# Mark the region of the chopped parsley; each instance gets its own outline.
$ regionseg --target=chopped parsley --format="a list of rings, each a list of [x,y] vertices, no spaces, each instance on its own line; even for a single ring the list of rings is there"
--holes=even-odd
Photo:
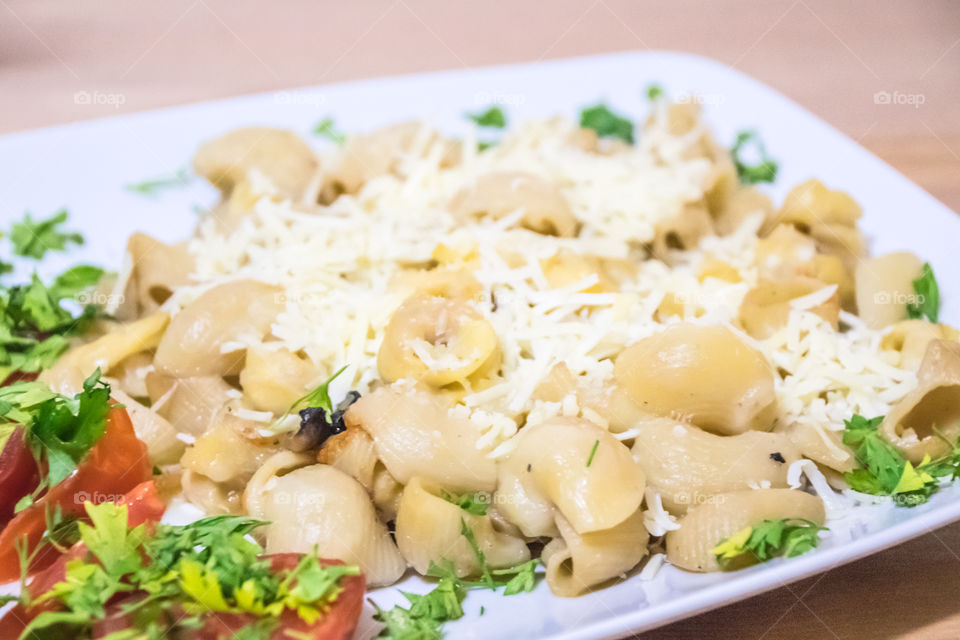
[[[593,129],[600,138],[614,138],[630,144],[634,144],[634,125],[632,121],[613,112],[604,104],[597,105],[583,109],[580,114],[580,128]]]
[[[61,274],[49,285],[44,284],[35,273],[28,284],[0,287],[0,382],[14,372],[36,372],[48,367],[67,349],[67,337],[83,332],[100,313],[95,305],[87,304],[75,315],[62,306],[63,302],[79,298],[80,294],[96,285],[103,275],[104,270],[90,266],[77,266]]]
[[[480,127],[503,129],[507,127],[507,119],[505,114],[500,107],[491,107],[487,110],[473,113],[467,113],[466,116]]]
[[[774,182],[778,172],[778,163],[767,155],[764,145],[755,131],[742,131],[737,134],[735,142],[731,150],[731,155],[741,184],[754,184],[762,182]],[[748,165],[741,155],[749,147],[759,156],[759,163],[752,165]]]
[[[766,520],[755,526],[746,528],[721,541],[711,552],[715,555],[721,568],[727,570],[739,568],[760,562],[764,562],[776,557],[795,557],[813,549],[819,545],[819,533],[826,529],[809,520],[791,518],[779,520]]]
[[[18,423],[25,427],[25,441],[41,469],[45,470],[37,488],[18,502],[15,509],[18,512],[31,505],[39,495],[55,486],[71,475],[104,433],[106,426],[106,417],[111,407],[109,386],[100,379],[100,370],[98,369],[83,382],[83,390],[72,398],[54,393],[40,382],[19,382],[0,389],[0,428],[4,445]]]
[[[339,144],[343,144],[346,136],[336,128],[333,118],[328,117],[319,121],[314,127],[312,131],[314,135],[325,138]]]
[[[261,619],[239,637],[251,638],[268,637],[288,608],[310,625],[319,619],[340,594],[344,577],[360,575],[357,566],[340,565],[322,566],[314,553],[304,555],[294,569],[274,571],[250,533],[265,523],[238,516],[210,517],[185,526],[158,525],[152,534],[144,525],[129,529],[126,506],[107,503],[96,505],[88,501],[85,506],[91,524],[79,523],[79,535],[87,549],[84,557],[67,563],[65,579],[44,593],[26,595],[35,603],[56,601],[60,609],[41,613],[27,627],[22,637],[55,632],[67,637],[88,635],[94,623],[116,617],[123,618],[142,635],[128,637],[161,638],[202,628],[209,615],[220,613],[253,614]]]
[[[913,288],[917,298],[917,302],[908,304],[907,309],[908,317],[912,319],[926,318],[933,323],[938,322],[939,308],[939,286],[929,263],[924,263],[920,276],[912,282]]]
[[[951,443],[952,452],[934,462],[928,456],[916,467],[906,460],[895,446],[883,439],[877,430],[883,417],[869,419],[854,414],[845,424],[842,443],[854,448],[856,460],[861,467],[844,474],[844,479],[853,490],[868,494],[893,497],[895,505],[911,507],[924,503],[940,488],[938,478],[952,474],[956,477],[960,464],[960,443]]]
[[[77,232],[61,230],[61,226],[67,222],[68,213],[66,209],[61,209],[46,220],[33,220],[28,212],[21,222],[14,223],[10,232],[10,239],[15,255],[41,260],[47,251],[64,251],[69,243],[81,245],[85,242],[83,236]]]
[[[646,96],[649,101],[654,101],[659,99],[664,96],[664,91],[662,86],[656,83],[650,83],[647,87],[645,92]]]
[[[175,173],[167,176],[163,176],[126,185],[126,189],[131,192],[148,197],[157,197],[164,191],[171,189],[185,186],[189,184],[192,178],[190,173],[187,169],[183,168]]]
[[[459,507],[468,513],[473,515],[482,516],[486,515],[490,501],[490,495],[483,492],[469,492],[460,494],[449,492],[444,489],[441,493],[441,497],[445,500]]]
[[[431,563],[427,575],[438,579],[437,587],[425,595],[402,593],[409,603],[409,607],[396,606],[388,610],[377,608],[374,618],[385,625],[379,637],[395,640],[440,640],[444,623],[461,618],[463,614],[462,604],[468,590],[474,588],[486,588],[494,590],[504,586],[503,595],[508,596],[532,591],[536,583],[536,568],[540,563],[540,559],[534,559],[516,566],[504,569],[491,569],[477,543],[474,534],[465,521],[461,518],[461,533],[466,539],[478,563],[481,580],[473,581],[459,578],[452,562]]]
[[[599,445],[599,439],[596,439],[591,449],[586,463],[586,467],[589,468],[591,465]]]

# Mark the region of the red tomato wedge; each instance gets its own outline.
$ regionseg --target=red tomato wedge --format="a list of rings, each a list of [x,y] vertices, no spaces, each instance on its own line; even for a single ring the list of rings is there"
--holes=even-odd
[[[30,550],[37,545],[46,528],[46,513],[48,508],[60,506],[64,515],[83,515],[85,501],[119,501],[125,493],[151,478],[151,469],[147,457],[146,447],[136,436],[126,409],[114,408],[108,413],[105,432],[73,474],[52,488],[32,505],[12,518],[0,534],[0,583],[13,581],[19,578],[19,562],[15,542],[26,537]],[[39,552],[30,567],[31,574],[50,565],[59,555],[55,549],[49,548]],[[0,494],[6,493],[5,485],[0,485]]]
[[[365,585],[364,576],[347,576],[343,580],[343,589],[328,611],[312,625],[299,617],[295,611],[287,608],[280,617],[279,624],[270,635],[270,640],[289,640],[294,637],[316,640],[349,640],[352,636],[361,614]],[[253,614],[219,613],[208,617],[205,626],[190,635],[194,640],[229,640],[240,630],[258,620]],[[116,616],[98,623],[93,627],[93,638],[104,638],[110,634],[130,628],[130,620],[123,616]],[[294,552],[267,556],[274,571],[293,570],[303,556]],[[321,565],[326,566],[344,564],[340,561],[320,559]],[[179,618],[178,612],[171,612],[171,621]],[[137,599],[135,594],[130,600]]]
[[[139,484],[119,501],[128,507],[128,524],[131,528],[144,523],[159,521],[165,510],[165,505],[159,495],[153,480]],[[78,542],[65,554],[57,556],[53,563],[35,574],[29,584],[30,593],[39,594],[47,592],[56,584],[66,578],[66,566],[71,560],[82,558],[87,550],[82,542]],[[31,620],[42,612],[56,609],[55,602],[49,601],[29,610],[21,605],[15,606],[0,618],[0,638],[12,640],[19,637]]]
[[[25,430],[19,426],[10,436],[0,455],[0,528],[5,527],[15,515],[15,505],[20,499],[34,491],[38,485],[40,480],[39,469],[35,459],[25,442]]]

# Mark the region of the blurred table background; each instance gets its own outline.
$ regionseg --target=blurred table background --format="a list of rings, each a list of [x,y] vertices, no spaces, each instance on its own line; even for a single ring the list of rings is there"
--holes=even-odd
[[[960,210],[960,3],[955,0],[780,1],[732,0],[651,2],[631,0],[557,0],[548,3],[523,0],[371,0],[360,2],[209,0],[0,0],[0,133],[236,95],[386,75],[638,49],[670,49],[710,56],[770,84],[865,146],[955,210]],[[894,549],[775,591],[641,636],[645,639],[807,639],[960,638],[960,524],[933,532]],[[122,96],[122,104],[76,104],[74,94],[80,90]]]

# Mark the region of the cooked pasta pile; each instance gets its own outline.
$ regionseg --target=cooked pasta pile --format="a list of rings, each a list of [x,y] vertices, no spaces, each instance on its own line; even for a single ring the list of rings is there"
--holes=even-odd
[[[311,550],[361,566],[369,585],[391,585],[411,567],[421,574],[449,562],[460,578],[526,563],[539,542],[548,585],[557,595],[576,596],[636,568],[653,548],[678,567],[700,572],[728,568],[733,542],[749,543],[749,529],[766,522],[804,523],[816,531],[854,473],[877,474],[850,434],[854,416],[888,416],[872,426],[901,461],[901,482],[930,477],[924,465],[950,455],[959,431],[960,348],[955,330],[917,314],[917,282],[929,268],[910,253],[868,258],[857,223],[862,211],[850,197],[813,179],[795,187],[780,206],[741,180],[728,150],[714,141],[695,104],[655,100],[634,144],[600,137],[561,118],[525,124],[482,152],[472,129],[456,142],[421,124],[406,123],[355,136],[321,155],[290,132],[261,128],[234,131],[202,145],[194,167],[224,195],[184,244],[166,245],[140,233],[129,240],[128,263],[114,289],[124,300],[109,310],[119,320],[94,341],[76,347],[43,377],[61,391],[76,389],[96,365],[109,375],[167,485],[210,514],[243,512],[270,522],[263,533],[267,553]],[[885,495],[916,494],[904,484]]]

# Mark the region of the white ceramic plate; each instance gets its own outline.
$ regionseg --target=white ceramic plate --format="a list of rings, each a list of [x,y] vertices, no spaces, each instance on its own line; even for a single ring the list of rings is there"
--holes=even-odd
[[[332,116],[343,131],[355,131],[409,118],[428,119],[455,136],[463,124],[463,112],[501,103],[512,121],[564,113],[574,116],[582,106],[604,99],[618,110],[639,115],[647,112],[643,88],[652,81],[662,84],[670,96],[702,101],[720,140],[728,143],[739,128],[759,129],[769,151],[780,161],[781,173],[770,194],[780,200],[789,186],[813,176],[852,194],[866,211],[861,225],[871,239],[874,253],[913,248],[941,275],[942,317],[955,326],[960,318],[960,280],[956,274],[956,239],[960,237],[960,218],[867,151],[782,96],[734,70],[703,58],[673,53],[645,52],[364,81],[226,100],[10,135],[0,138],[0,226],[6,228],[26,210],[45,216],[62,206],[70,208],[72,225],[83,230],[89,242],[79,251],[55,258],[44,270],[54,271],[81,260],[118,268],[127,235],[140,229],[165,240],[179,240],[192,230],[194,205],[214,202],[214,190],[197,182],[150,200],[124,190],[123,185],[185,168],[200,141],[236,127],[259,123],[291,128],[306,135],[321,117]],[[832,527],[832,534],[816,552],[788,561],[776,561],[732,574],[694,575],[667,567],[649,582],[634,576],[621,583],[577,599],[553,598],[543,583],[534,593],[507,598],[484,592],[472,592],[465,604],[466,618],[446,626],[449,638],[546,638],[567,640],[610,637],[641,631],[766,591],[889,547],[960,518],[960,490],[942,490],[928,504],[909,510],[884,504],[862,508]],[[383,607],[402,600],[395,589],[377,591],[372,598]],[[412,592],[429,589],[416,577],[401,585]],[[358,635],[369,635],[372,627],[367,621]]]

